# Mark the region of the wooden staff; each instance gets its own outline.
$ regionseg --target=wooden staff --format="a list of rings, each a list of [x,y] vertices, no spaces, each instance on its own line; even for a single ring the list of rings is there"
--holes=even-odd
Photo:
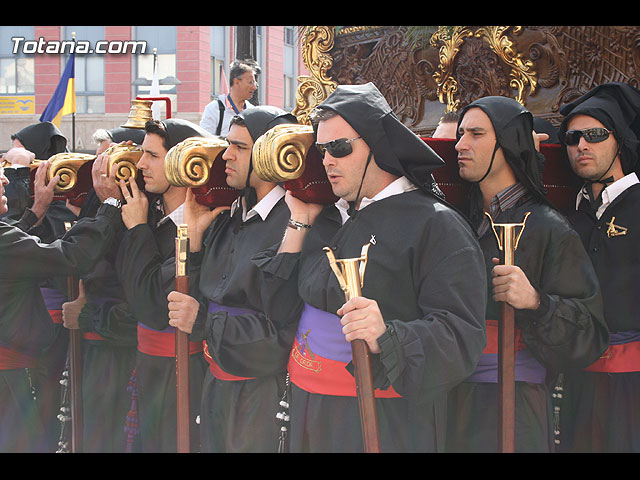
[[[502,307],[502,316],[498,336],[498,451],[504,453],[515,453],[515,319],[515,312],[513,307],[504,301]],[[489,214],[484,212],[490,219],[491,225],[498,242],[499,250],[504,253],[503,265],[514,265],[514,256],[528,216],[530,212],[526,213],[522,223],[516,224],[495,224]],[[520,231],[516,234],[518,227]]]
[[[188,334],[176,328],[175,333],[176,382],[177,402],[177,453],[190,453],[190,413],[189,390],[189,339]],[[189,245],[187,234],[187,225],[179,225],[175,245],[176,249],[175,258],[176,269],[175,282],[175,290],[184,294],[189,294],[189,277],[187,272]]]
[[[361,339],[351,341],[353,363],[355,372],[356,390],[359,408],[364,447],[365,453],[380,453],[380,445],[378,423],[369,348],[365,341]],[[328,256],[331,267],[338,280],[347,301],[357,296],[361,296],[361,290],[363,283],[364,271],[366,267],[368,249],[371,244],[363,246],[360,258],[336,260],[331,249],[325,246],[324,250]]]
[[[82,452],[83,434],[82,384],[82,337],[80,329],[69,329],[69,375],[68,379],[69,383],[71,423],[71,453],[78,453]],[[79,278],[73,274],[67,277],[68,298],[70,302],[77,299],[79,294],[78,286]],[[69,231],[72,226],[71,222],[65,222],[65,230]]]

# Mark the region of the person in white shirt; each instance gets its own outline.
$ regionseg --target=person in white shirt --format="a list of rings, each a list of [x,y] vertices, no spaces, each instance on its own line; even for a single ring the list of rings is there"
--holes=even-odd
[[[229,94],[221,94],[214,100],[205,107],[201,121],[200,126],[209,132],[215,135],[224,137],[228,134],[231,120],[236,115],[246,109],[254,106],[249,101],[258,87],[256,80],[257,67],[251,63],[246,61],[237,61],[232,64],[230,69]]]

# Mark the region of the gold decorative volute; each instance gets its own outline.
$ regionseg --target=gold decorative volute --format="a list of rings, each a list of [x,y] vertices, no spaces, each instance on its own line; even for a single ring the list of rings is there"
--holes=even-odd
[[[433,75],[438,87],[438,97],[441,103],[445,105],[445,112],[456,111],[459,105],[459,100],[455,99],[458,89],[458,84],[454,76],[454,60],[465,38],[472,36],[473,32],[466,27],[460,27],[456,26],[451,29],[447,27],[440,27],[432,36],[430,42],[435,48],[440,41],[442,44],[439,51],[439,64],[438,69]]]
[[[514,35],[520,34],[522,30],[522,26],[486,26],[479,28],[474,35],[479,38],[484,37],[492,49],[499,57],[504,62],[511,67],[510,78],[511,76],[510,86],[518,91],[517,95],[515,99],[524,106],[525,104],[525,88],[529,87],[529,95],[533,94],[537,86],[537,74],[533,69],[533,63],[529,60],[524,60],[522,54],[513,50],[513,43],[504,33],[512,27]]]
[[[165,176],[171,185],[183,187],[201,187],[209,182],[211,170],[214,162],[218,157],[230,144],[222,137],[213,137],[190,137],[170,148],[165,157]]]
[[[334,65],[330,52],[334,45],[335,37],[335,28],[331,26],[314,26],[309,28],[303,40],[302,49],[303,61],[312,76],[298,76],[298,88],[296,92],[296,106],[292,112],[301,124],[309,124],[309,113],[335,90],[337,84],[328,74],[328,70]]]
[[[494,53],[498,56],[500,60],[510,67],[510,87],[517,91],[515,99],[525,107],[525,96],[533,94],[537,87],[537,74],[533,69],[533,62],[523,58],[523,54],[516,52],[513,48],[513,43],[505,33],[511,29],[516,36],[522,32],[522,26],[486,26],[478,27],[474,32],[471,27],[463,26],[450,27],[446,26],[438,29],[431,38],[431,45],[435,47],[440,45],[438,71],[433,74],[438,87],[438,96],[440,101],[446,105],[446,111],[456,111],[460,101],[455,99],[458,92],[458,84],[454,76],[454,63],[461,46],[466,38],[473,37],[485,40]]]

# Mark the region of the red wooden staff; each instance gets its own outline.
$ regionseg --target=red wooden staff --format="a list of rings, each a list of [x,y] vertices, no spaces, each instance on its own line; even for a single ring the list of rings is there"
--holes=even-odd
[[[502,316],[498,336],[498,451],[504,453],[515,453],[515,319],[515,312],[512,306],[505,302],[502,306]],[[514,224],[495,224],[489,214],[484,212],[490,219],[491,225],[498,242],[498,247],[504,254],[504,265],[514,265],[514,256],[528,216],[530,212],[526,213],[522,223]],[[520,231],[516,234],[518,227]]]
[[[358,401],[365,453],[380,453],[380,446],[378,422],[370,358],[370,351],[365,341],[361,339],[351,341],[353,365],[354,364],[357,397]],[[331,267],[338,280],[347,301],[354,297],[361,296],[361,290],[367,259],[367,252],[370,244],[366,244],[363,248],[359,258],[336,260],[330,248],[324,249],[329,259]]]
[[[189,391],[189,339],[188,334],[176,328],[175,333],[176,382],[177,402],[177,453],[190,453],[190,414]],[[177,231],[175,261],[176,266],[175,285],[176,291],[185,294],[189,294],[188,258],[189,244],[186,225],[180,225]]]

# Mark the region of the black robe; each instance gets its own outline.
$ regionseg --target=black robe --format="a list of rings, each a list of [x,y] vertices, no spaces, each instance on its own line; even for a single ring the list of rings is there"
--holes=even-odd
[[[571,214],[570,219],[579,234],[593,264],[599,279],[603,295],[605,320],[611,333],[611,343],[627,343],[618,339],[627,336],[637,336],[640,331],[640,297],[637,292],[637,286],[640,282],[640,224],[638,214],[640,202],[640,184],[635,184],[620,194],[605,210],[599,220],[589,209],[587,200],[582,200],[579,209]],[[640,420],[636,414],[637,407],[640,402],[640,367],[636,361],[635,366],[621,371],[570,371],[565,374],[564,396],[561,408],[560,450],[570,452],[640,452]],[[628,228],[625,235],[609,236],[607,231],[612,220],[615,226]]]
[[[602,299],[595,273],[577,234],[566,220],[555,210],[534,200],[529,196],[493,219],[495,223],[521,223],[527,212],[531,212],[515,253],[515,264],[520,266],[533,286],[540,293],[541,303],[537,310],[515,310],[516,328],[520,330],[521,339],[516,358],[516,426],[515,449],[521,452],[548,452],[553,450],[552,413],[551,398],[546,383],[565,369],[586,367],[600,355],[606,346],[608,335],[602,313]],[[449,413],[448,450],[458,452],[497,452],[497,373],[494,354],[487,351],[479,363],[479,367],[472,377],[454,389],[449,396]],[[494,265],[491,258],[501,258],[494,232],[490,228],[479,238],[484,254],[489,288],[487,306],[488,333],[491,320],[501,320],[501,303],[493,301],[492,272]],[[476,377],[482,368],[483,378]],[[492,374],[490,379],[485,378],[488,373]]]
[[[283,394],[287,362],[300,312],[300,304],[291,304],[290,299],[298,294],[295,281],[281,286],[277,281],[274,289],[269,279],[263,279],[252,257],[261,256],[264,250],[280,243],[290,215],[284,198],[280,198],[264,220],[257,214],[242,223],[240,207],[232,217],[229,212],[223,212],[211,225],[203,243],[199,290],[204,312],[209,310],[210,301],[218,306],[207,315],[204,337],[211,360],[225,373],[238,378],[217,374],[213,365],[207,373],[203,389],[202,420],[201,424],[204,452],[258,452],[275,453],[278,448],[279,426],[275,417],[279,401]]]
[[[55,332],[54,325],[45,305],[39,285],[45,279],[57,276],[85,274],[102,256],[122,225],[119,210],[110,206],[101,206],[96,219],[86,219],[77,223],[65,237],[48,244],[42,244],[37,237],[33,237],[10,225],[0,221],[0,253],[3,265],[0,280],[0,345],[10,350],[35,358],[53,341]],[[25,432],[29,422],[19,413],[32,402],[26,371],[17,364],[9,370],[2,370],[2,376],[8,380],[4,384],[8,389],[26,396],[15,405],[2,404],[2,421],[18,421]],[[1,450],[9,451],[5,440],[10,440],[10,444],[26,451],[33,446],[26,443],[21,445],[20,440],[11,440],[3,436]],[[18,433],[7,424],[2,424],[0,431],[9,432],[10,437]],[[4,391],[1,398],[6,399]]]
[[[169,219],[156,226],[157,219],[153,206],[150,206],[149,224],[138,225],[126,231],[121,241],[115,265],[131,313],[138,322],[138,349],[136,359],[136,386],[138,398],[138,407],[140,446],[143,452],[162,452],[175,453],[177,449],[176,382],[174,330],[168,326],[168,294],[175,289],[175,240],[177,233],[177,226]],[[202,382],[206,366],[201,348],[190,355],[190,412],[192,421],[190,430],[192,452],[199,449],[199,433],[196,421],[199,411]],[[151,344],[153,350],[141,351],[141,336],[144,332],[169,338],[167,343]]]
[[[386,452],[432,452],[442,450],[444,429],[444,400],[446,392],[472,372],[485,344],[484,313],[486,302],[486,280],[482,255],[476,239],[468,224],[460,215],[431,195],[416,190],[376,201],[359,211],[342,226],[339,210],[333,205],[325,207],[310,230],[300,254],[281,254],[273,258],[273,264],[262,267],[285,279],[289,273],[299,275],[299,294],[305,306],[321,319],[299,327],[289,363],[292,386],[290,443],[293,452],[361,452],[363,447],[357,401],[353,394],[331,395],[334,374],[344,379],[344,369],[351,371],[351,350],[343,335],[335,312],[345,303],[345,296],[329,264],[324,247],[331,247],[337,259],[359,257],[363,246],[370,242],[362,295],[377,301],[388,329],[378,340],[382,353],[371,356],[381,439],[381,451]],[[300,372],[323,393],[311,393],[299,384],[294,371]],[[347,390],[355,394],[355,382],[351,376]],[[330,375],[317,381],[324,371]]]
[[[82,352],[83,437],[83,453],[123,453],[127,448],[127,432],[125,428],[125,422],[132,403],[131,393],[127,389],[134,369],[137,343],[136,320],[131,313],[114,266],[120,235],[118,240],[104,258],[86,275],[82,277],[87,301],[80,313],[78,320],[83,339]]]

